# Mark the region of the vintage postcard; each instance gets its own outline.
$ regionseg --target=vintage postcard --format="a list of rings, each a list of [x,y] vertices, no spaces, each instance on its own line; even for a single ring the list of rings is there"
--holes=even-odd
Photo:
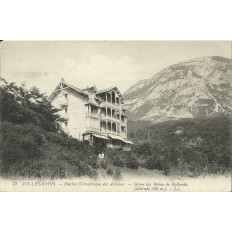
[[[85,191],[146,192],[231,191],[232,124],[232,78],[231,41],[1,41],[0,46],[0,157],[0,191]]]

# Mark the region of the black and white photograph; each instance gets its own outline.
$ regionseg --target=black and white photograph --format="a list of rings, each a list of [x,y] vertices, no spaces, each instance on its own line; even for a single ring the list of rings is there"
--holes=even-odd
[[[231,41],[181,41],[0,41],[0,83],[0,191],[18,191],[117,192],[196,192],[215,191],[226,192],[231,191],[232,124],[232,78]]]

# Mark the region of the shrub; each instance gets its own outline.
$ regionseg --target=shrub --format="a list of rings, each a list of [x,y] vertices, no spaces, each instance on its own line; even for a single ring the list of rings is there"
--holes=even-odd
[[[132,169],[136,169],[137,170],[139,166],[139,162],[138,161],[134,156],[130,155],[129,155],[126,160],[126,167]]]
[[[37,135],[36,138],[33,133],[25,133],[26,125],[25,127],[20,125],[14,125],[10,123],[1,123],[0,126],[1,127],[0,144],[1,149],[0,154],[1,171],[3,175],[14,175],[18,173],[22,168],[26,162],[30,162],[30,161],[39,159],[42,155],[40,148],[40,142]]]
[[[13,124],[9,122],[4,122],[0,124],[0,175],[8,177],[45,178],[64,178],[81,176],[86,175],[90,177],[96,178],[96,166],[97,154],[93,154],[93,149],[88,147],[89,145],[72,138],[46,131],[32,124],[28,124],[26,123],[22,125]]]
[[[164,173],[167,177],[170,173],[171,166],[169,162],[165,162],[164,165]]]
[[[194,161],[190,162],[190,167],[189,169],[191,173],[192,171],[193,176],[196,177],[200,175],[204,172],[204,168],[203,165],[200,164]]]
[[[137,155],[141,155],[139,156],[144,155],[148,156],[152,155],[152,147],[151,143],[144,143],[140,145],[139,145],[134,148],[135,152],[139,154]]]
[[[145,162],[143,165],[143,167],[144,167],[148,169],[153,170],[155,169],[155,161],[154,157],[149,157]]]
[[[116,169],[114,177],[115,180],[121,180],[122,178],[121,171],[118,169]]]
[[[165,161],[163,157],[161,156],[151,156],[153,157],[149,157],[145,162],[143,165],[143,167],[144,167],[151,170],[157,169],[159,170],[163,170],[164,168],[164,163]]]
[[[113,170],[111,169],[107,169],[106,174],[109,175],[113,175]]]
[[[103,160],[102,160],[100,164],[101,168],[106,169],[107,167],[107,162]]]
[[[110,148],[106,148],[104,153],[106,157],[107,157],[112,160],[114,159],[117,154],[117,151],[114,149]]]
[[[124,167],[125,165],[124,160],[123,162],[123,158],[122,160],[119,155],[116,155],[113,161],[113,165],[119,167]]]

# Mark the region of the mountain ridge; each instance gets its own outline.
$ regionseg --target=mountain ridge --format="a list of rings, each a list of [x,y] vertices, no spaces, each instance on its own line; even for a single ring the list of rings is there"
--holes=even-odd
[[[125,106],[128,111],[129,109],[128,115],[129,119],[136,120],[142,120],[156,122],[182,118],[191,118],[210,115],[216,113],[231,113],[232,109],[232,66],[231,59],[217,56],[207,56],[189,60],[172,65],[162,70],[150,78],[140,81],[127,90],[124,95],[125,99]]]

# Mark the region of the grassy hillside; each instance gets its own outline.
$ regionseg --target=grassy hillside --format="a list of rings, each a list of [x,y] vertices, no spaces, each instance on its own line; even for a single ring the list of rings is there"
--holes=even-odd
[[[171,121],[163,123],[142,126],[142,122],[138,122],[137,129],[135,125],[131,128],[129,128],[129,136],[136,144],[133,149],[136,154],[144,160],[144,165],[148,168],[153,169],[157,168],[162,170],[166,164],[167,171],[170,172],[170,168],[188,173],[188,171],[192,175],[197,175],[203,172],[212,173],[222,173],[230,170],[230,165],[232,153],[231,147],[232,135],[231,117],[220,115],[222,116],[193,119],[183,119],[176,121]]]
[[[0,123],[0,144],[1,148],[0,157],[0,172],[1,176],[12,177],[51,178],[61,178],[86,175],[92,177],[96,174],[92,166],[97,157],[93,154],[97,154],[94,147],[64,135],[59,135],[53,132],[48,132],[32,124],[15,125],[9,122]]]

